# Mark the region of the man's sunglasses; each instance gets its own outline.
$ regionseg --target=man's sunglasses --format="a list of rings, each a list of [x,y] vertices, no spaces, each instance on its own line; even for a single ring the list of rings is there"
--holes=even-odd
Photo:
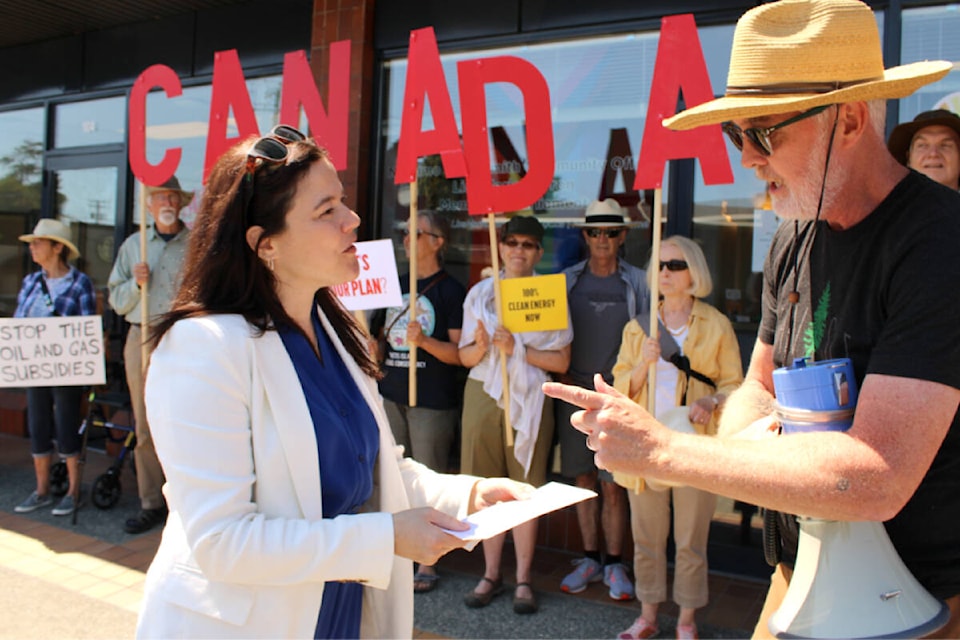
[[[770,127],[753,127],[742,129],[731,121],[725,122],[721,125],[723,131],[738,150],[743,151],[744,137],[748,138],[763,155],[770,156],[773,152],[772,145],[769,137],[771,133],[787,126],[818,114],[824,111],[832,105],[824,105],[809,110]]]
[[[247,153],[244,183],[245,194],[242,215],[242,222],[245,230],[249,224],[249,207],[254,194],[254,176],[258,167],[267,162],[277,164],[285,162],[288,156],[288,143],[307,141],[307,136],[298,130],[288,125],[276,125],[268,135],[260,138],[251,145]]]
[[[674,272],[684,271],[684,270],[688,269],[688,264],[685,260],[673,259],[671,260],[659,262],[659,267],[661,271],[665,268],[669,271]]]
[[[623,228],[597,228],[595,227],[586,229],[587,235],[592,238],[598,238],[605,235],[607,237],[612,239],[620,236],[623,231]]]
[[[541,248],[539,243],[527,241],[520,241],[513,238],[501,241],[504,245],[510,248],[515,248],[519,247],[525,250],[536,250]]]

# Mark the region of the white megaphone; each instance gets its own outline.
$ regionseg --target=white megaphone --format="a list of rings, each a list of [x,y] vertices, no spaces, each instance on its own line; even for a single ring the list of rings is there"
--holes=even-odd
[[[843,522],[800,517],[798,550],[794,573],[781,606],[771,617],[768,624],[771,633],[779,638],[916,638],[936,631],[949,620],[949,608],[927,592],[904,565],[880,522]],[[774,370],[773,377],[778,405],[777,412],[785,433],[825,430],[845,431],[852,423],[857,393],[852,364],[848,358],[810,363],[798,358],[792,366]]]

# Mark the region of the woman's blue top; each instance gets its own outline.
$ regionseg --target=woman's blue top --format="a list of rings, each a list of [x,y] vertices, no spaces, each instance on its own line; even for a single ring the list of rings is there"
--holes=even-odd
[[[356,513],[372,494],[374,466],[379,452],[379,430],[375,419],[360,390],[323,327],[314,307],[312,320],[322,358],[317,356],[307,339],[299,332],[291,328],[279,327],[278,332],[296,370],[305,396],[316,434],[320,472],[324,519]],[[359,638],[362,606],[362,584],[355,582],[326,582],[314,638]]]

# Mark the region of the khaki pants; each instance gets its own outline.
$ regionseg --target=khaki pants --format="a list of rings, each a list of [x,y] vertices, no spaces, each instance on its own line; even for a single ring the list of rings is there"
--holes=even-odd
[[[769,620],[783,602],[792,576],[793,571],[782,564],[778,564],[771,578],[771,584],[759,619],[752,637],[756,639],[769,639],[774,638],[768,627]],[[960,595],[949,598],[946,602],[950,610],[950,617],[946,625],[942,629],[924,638],[960,638]]]
[[[135,454],[138,489],[142,509],[157,509],[166,506],[161,490],[164,483],[164,474],[156,454],[147,419],[144,398],[145,365],[143,367],[141,350],[144,337],[140,325],[130,325],[124,349],[124,359],[126,376],[135,422],[137,440]],[[152,342],[148,351],[152,352]]]
[[[717,497],[713,494],[689,487],[676,487],[662,491],[647,489],[639,493],[628,491],[634,547],[634,567],[637,597],[641,602],[659,603],[667,600],[667,540],[670,530],[671,497],[673,504],[674,541],[676,549],[673,599],[680,607],[696,609],[705,606],[708,601],[708,576],[707,547],[710,524],[715,510]]]

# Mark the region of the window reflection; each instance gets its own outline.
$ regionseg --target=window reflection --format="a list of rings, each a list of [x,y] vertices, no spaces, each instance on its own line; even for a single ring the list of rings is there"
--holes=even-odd
[[[16,307],[16,298],[22,279],[31,267],[29,257],[24,244],[18,240],[19,236],[30,231],[39,217],[42,192],[42,168],[44,141],[43,108],[34,108],[0,113],[0,317],[11,317]]]
[[[126,98],[122,96],[56,105],[55,110],[55,123],[54,146],[58,148],[123,143],[125,139],[126,107]]]
[[[952,4],[933,7],[906,9],[902,12],[902,64],[926,60],[948,60],[954,62],[954,69],[942,80],[923,87],[912,95],[900,100],[900,122],[908,122],[922,111],[943,108],[960,114],[960,72],[956,69],[960,60],[960,40],[955,36],[960,30],[960,6]]]
[[[149,162],[155,164],[161,162],[167,149],[178,147],[182,149],[182,157],[176,173],[183,190],[196,192],[190,205],[181,212],[181,217],[189,227],[192,223],[201,204],[203,187],[202,178],[208,131],[208,120],[210,115],[211,85],[184,87],[182,95],[171,99],[163,91],[154,91],[148,94],[146,104],[147,118],[146,155]],[[281,75],[247,79],[246,83],[260,132],[266,132],[278,123],[282,80]],[[227,138],[238,138],[239,134],[235,118],[230,117],[227,124]],[[133,222],[139,222],[139,211],[134,206]],[[305,121],[301,113],[300,129],[305,130]]]
[[[92,281],[95,289],[101,291],[106,287],[114,255],[114,222],[117,208],[116,195],[119,170],[115,167],[100,167],[96,168],[58,171],[54,173],[57,189],[55,215],[70,227],[72,236],[81,254],[76,263],[77,268],[86,273]]]

